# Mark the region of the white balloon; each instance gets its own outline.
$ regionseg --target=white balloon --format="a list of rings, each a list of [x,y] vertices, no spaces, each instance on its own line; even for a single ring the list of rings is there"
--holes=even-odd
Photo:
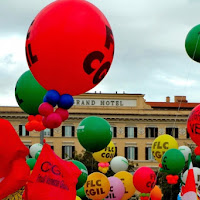
[[[115,173],[119,172],[120,171],[126,171],[128,168],[128,160],[124,157],[120,156],[116,156],[111,160],[110,164],[111,170]]]
[[[180,146],[178,149],[181,151],[185,158],[185,161],[188,161],[188,157],[191,152],[191,149],[187,146]]]
[[[195,179],[196,187],[199,193],[200,191],[200,168],[196,167],[193,167],[194,175]],[[188,170],[186,170],[183,175],[182,177],[182,181],[185,183],[187,178],[188,172]]]
[[[42,150],[43,145],[39,143],[36,143],[32,145],[29,150],[30,154],[32,157],[33,158],[35,158],[35,154],[39,151]]]

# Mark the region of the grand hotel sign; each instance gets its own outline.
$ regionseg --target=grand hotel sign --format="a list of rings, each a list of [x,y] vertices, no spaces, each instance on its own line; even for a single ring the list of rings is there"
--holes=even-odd
[[[74,99],[74,105],[79,106],[104,106],[121,107],[135,107],[137,102],[136,100],[128,100],[112,99]]]

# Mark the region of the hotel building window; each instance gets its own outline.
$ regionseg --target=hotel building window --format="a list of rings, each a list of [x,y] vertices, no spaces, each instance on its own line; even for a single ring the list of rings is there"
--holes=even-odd
[[[128,138],[137,138],[137,127],[125,127],[125,137]]]
[[[173,136],[173,137],[178,138],[178,128],[171,127],[167,127],[166,130],[166,134]]]
[[[117,136],[117,127],[111,126],[112,136],[112,138],[116,138]]]
[[[75,129],[75,127],[73,126],[62,126],[62,136],[65,137],[74,137]]]
[[[29,132],[26,130],[25,125],[19,125],[19,136],[29,136]]]
[[[158,128],[156,127],[146,127],[145,130],[146,138],[154,138],[158,137]]]
[[[70,159],[74,157],[75,147],[76,146],[62,146],[62,159]]]
[[[117,156],[117,147],[115,145],[115,156]]]
[[[145,147],[145,160],[155,160],[152,153],[151,148],[152,147]]]
[[[46,128],[44,131],[44,137],[53,137],[55,135],[53,133],[53,129]]]
[[[51,144],[51,149],[54,150],[54,146],[52,145]]]
[[[125,147],[125,158],[127,158],[129,160],[138,160],[138,147],[132,146],[127,146],[129,147]]]

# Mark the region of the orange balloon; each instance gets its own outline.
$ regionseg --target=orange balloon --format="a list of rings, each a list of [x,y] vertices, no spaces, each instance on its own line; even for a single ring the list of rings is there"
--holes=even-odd
[[[89,199],[96,200],[100,200],[106,198],[110,190],[110,183],[108,179],[104,174],[97,172],[92,172],[88,177],[86,182],[84,186],[84,190],[86,195]]]
[[[162,198],[162,192],[160,188],[156,185],[152,190],[150,193],[150,196],[151,200],[161,200]]]

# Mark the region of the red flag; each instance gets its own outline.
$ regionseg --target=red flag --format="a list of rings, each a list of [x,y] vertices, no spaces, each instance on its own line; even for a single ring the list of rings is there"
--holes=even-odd
[[[29,154],[29,150],[21,141],[15,130],[9,121],[2,119],[0,119],[0,162],[1,160],[0,169],[0,199],[2,199],[13,193],[18,190],[25,185],[28,178],[30,174],[30,169],[25,160],[27,155]]]
[[[43,148],[37,161],[32,172],[30,180],[26,186],[24,196],[23,194],[25,200],[53,200],[57,199],[62,200],[75,200],[76,196],[76,185],[78,181],[78,177],[83,173],[78,169],[78,167],[71,162],[64,161],[54,153],[54,152],[48,144],[44,144]]]
[[[190,167],[189,165],[188,173],[186,181],[185,186],[182,186],[182,200],[195,200],[197,199],[196,188],[194,174],[192,162],[190,162]]]

